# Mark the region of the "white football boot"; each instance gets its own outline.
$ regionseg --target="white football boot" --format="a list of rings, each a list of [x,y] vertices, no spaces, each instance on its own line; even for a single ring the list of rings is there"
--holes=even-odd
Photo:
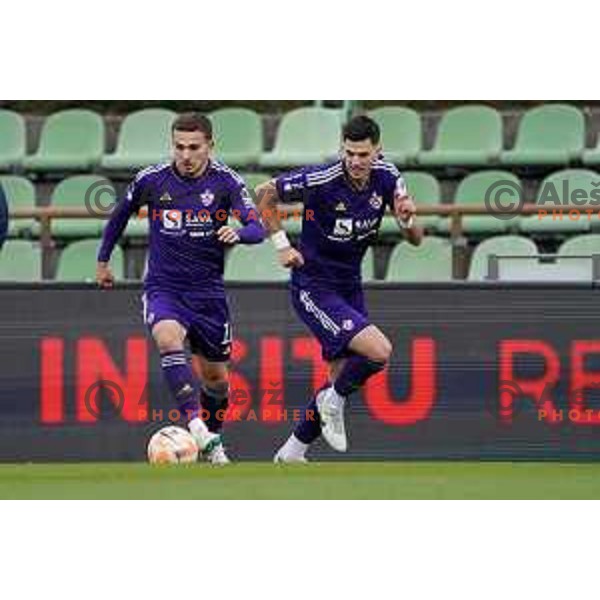
[[[316,403],[321,421],[322,435],[331,447],[338,452],[346,452],[348,447],[344,419],[344,414],[345,398],[339,395],[332,386],[319,392],[316,398]]]
[[[308,464],[308,459],[304,456],[299,455],[295,456],[284,453],[281,448],[276,454],[273,460],[274,464]]]
[[[222,440],[220,435],[209,431],[206,426],[201,420],[196,418],[189,423],[188,427],[196,442],[201,455],[205,457],[212,464],[225,464],[229,462],[225,454],[222,444]],[[226,462],[222,461],[224,456]],[[214,455],[215,460],[211,459]]]
[[[221,440],[219,440],[219,443],[211,447],[211,449],[202,451],[202,455],[207,462],[214,466],[222,466],[230,464],[231,462],[226,453]]]
[[[277,464],[305,464],[309,462],[305,457],[305,453],[308,449],[309,445],[302,442],[292,433],[283,446],[279,449],[272,461]]]

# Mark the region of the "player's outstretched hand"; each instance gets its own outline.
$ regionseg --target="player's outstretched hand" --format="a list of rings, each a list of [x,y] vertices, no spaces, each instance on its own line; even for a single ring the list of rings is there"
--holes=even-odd
[[[239,242],[240,238],[237,232],[231,227],[227,226],[224,226],[219,229],[217,233],[219,241],[224,244],[233,245]]]
[[[114,284],[114,277],[108,263],[98,262],[96,270],[96,279],[97,283],[101,288],[106,289],[111,289]]]
[[[290,247],[278,251],[278,258],[281,265],[285,268],[295,268],[300,267],[304,265],[304,260],[302,255],[299,251],[292,247]]]
[[[396,197],[394,203],[394,212],[397,218],[401,219],[403,221],[408,221],[415,216],[417,211],[415,203],[413,197],[409,196],[405,196],[403,197]]]

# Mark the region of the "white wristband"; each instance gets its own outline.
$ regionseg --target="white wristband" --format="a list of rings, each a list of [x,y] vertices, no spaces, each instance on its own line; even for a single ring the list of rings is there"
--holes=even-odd
[[[284,230],[280,230],[270,236],[274,246],[277,251],[284,250],[290,247],[291,245],[288,238],[286,233]]]

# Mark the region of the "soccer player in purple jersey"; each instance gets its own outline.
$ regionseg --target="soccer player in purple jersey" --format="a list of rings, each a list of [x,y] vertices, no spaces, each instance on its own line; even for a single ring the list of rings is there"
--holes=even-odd
[[[182,415],[207,460],[215,465],[228,463],[220,437],[229,391],[229,362],[232,337],[230,316],[223,283],[225,249],[238,243],[253,244],[262,242],[266,233],[243,180],[231,169],[211,157],[214,144],[211,121],[204,116],[190,113],[178,117],[172,127],[173,162],[150,167],[141,171],[130,185],[123,200],[116,206],[106,227],[98,254],[96,280],[103,287],[112,287],[114,279],[108,264],[113,249],[132,214],[147,205],[149,224],[149,252],[144,281],[144,319],[159,350],[164,377]],[[238,231],[227,225],[227,218],[231,213],[244,225]],[[188,362],[184,345],[187,338],[193,357],[192,368]],[[200,380],[199,387],[194,372]]]
[[[385,368],[392,354],[392,343],[370,320],[365,306],[361,281],[361,262],[368,247],[377,234],[386,209],[391,209],[405,238],[412,244],[419,245],[424,234],[416,222],[416,205],[408,193],[404,180],[394,165],[381,159],[380,132],[378,125],[367,116],[358,116],[344,126],[340,161],[331,164],[306,168],[283,175],[257,188],[262,216],[278,253],[280,263],[291,270],[291,293],[293,305],[298,315],[320,342],[324,360],[328,362],[330,370],[330,383],[318,392],[307,407],[304,418],[275,456],[275,462],[304,462],[307,449],[321,434],[336,451],[346,452],[347,444],[343,413],[347,397],[362,387],[368,379]],[[301,236],[298,249],[293,248],[280,224],[277,202],[303,202],[305,209]]]

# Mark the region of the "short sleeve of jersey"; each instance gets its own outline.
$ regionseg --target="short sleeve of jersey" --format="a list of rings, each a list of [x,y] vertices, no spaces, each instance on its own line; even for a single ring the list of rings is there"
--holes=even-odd
[[[282,203],[298,203],[304,201],[308,186],[307,175],[309,169],[302,169],[283,174],[275,178],[275,183],[278,197]]]
[[[409,192],[405,181],[398,169],[391,163],[381,161],[377,161],[373,167],[378,171],[384,182],[385,194],[385,201],[392,209],[393,207],[395,197],[402,197],[407,196]]]

